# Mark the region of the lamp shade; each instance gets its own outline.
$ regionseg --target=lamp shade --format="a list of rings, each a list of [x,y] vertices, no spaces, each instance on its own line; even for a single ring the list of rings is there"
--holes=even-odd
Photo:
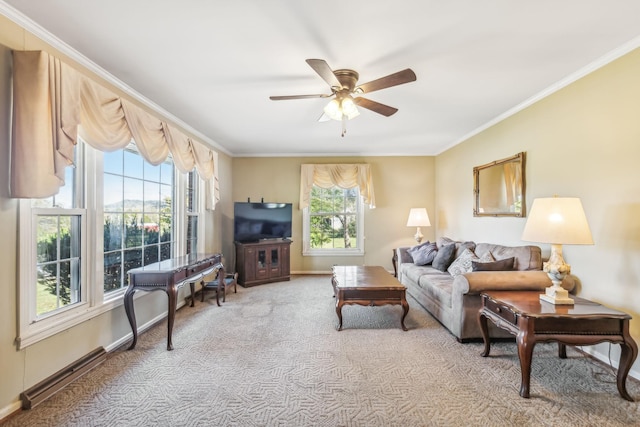
[[[528,217],[522,236],[522,240],[534,242],[557,244],[567,244],[586,245],[593,244],[592,236],[581,202],[579,198],[567,198],[553,197],[535,199]]]
[[[411,208],[407,223],[407,226],[414,226],[418,227],[423,226],[431,226],[429,219],[426,208]]]

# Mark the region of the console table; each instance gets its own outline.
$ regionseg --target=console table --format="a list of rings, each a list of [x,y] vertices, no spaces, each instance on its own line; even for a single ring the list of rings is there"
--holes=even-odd
[[[219,271],[219,280],[224,281],[224,269],[221,262],[222,254],[192,254],[166,260],[129,270],[129,284],[124,296],[124,306],[133,334],[133,340],[128,350],[134,349],[137,342],[137,328],[133,300],[134,294],[137,290],[150,291],[162,290],[168,294],[168,316],[167,325],[168,329],[167,342],[167,350],[173,350],[171,337],[177,304],[177,297],[178,289],[186,283],[190,283],[191,297],[191,307],[194,303],[195,283],[201,278],[213,272]]]
[[[629,334],[630,315],[582,298],[574,297],[574,305],[556,305],[539,300],[540,291],[497,291],[481,293],[482,307],[479,313],[479,320],[484,342],[483,357],[488,357],[490,350],[490,343],[487,320],[491,320],[497,326],[514,334],[516,338],[522,378],[520,390],[520,397],[529,398],[531,364],[534,346],[538,342],[555,341],[559,343],[559,358],[566,358],[566,345],[591,345],[603,342],[617,343],[621,345],[621,353],[617,376],[617,386],[620,396],[629,401],[634,401],[626,389],[626,378],[638,354],[638,346]]]

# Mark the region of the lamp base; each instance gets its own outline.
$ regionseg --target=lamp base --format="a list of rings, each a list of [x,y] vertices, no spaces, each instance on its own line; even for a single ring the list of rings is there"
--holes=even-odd
[[[417,227],[417,231],[415,235],[414,234],[414,238],[418,244],[420,244],[423,238],[423,234],[421,232],[420,227]]]
[[[568,291],[560,286],[553,285],[545,289],[545,294],[540,294],[539,296],[540,300],[556,305],[574,305],[574,300],[568,296]]]

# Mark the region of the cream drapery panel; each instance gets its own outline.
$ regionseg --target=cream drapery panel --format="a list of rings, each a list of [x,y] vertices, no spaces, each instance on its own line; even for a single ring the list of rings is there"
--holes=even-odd
[[[522,188],[522,177],[520,171],[520,164],[518,164],[512,162],[504,164],[504,174],[506,193],[506,205],[509,207],[515,204],[518,200],[518,193],[520,188]]]
[[[325,188],[329,188],[335,186],[342,188],[349,188],[358,187],[364,202],[371,208],[375,208],[375,200],[373,184],[369,164],[302,164],[301,169],[300,208],[301,210],[309,206],[310,202],[310,196],[313,185]]]
[[[162,163],[171,152],[176,168],[185,174],[195,167],[198,174],[205,183],[206,192],[205,207],[213,210],[219,199],[218,168],[218,154],[203,144],[188,137],[174,127],[166,123],[100,85],[85,77],[64,63],[42,51],[14,51],[14,113],[11,168],[11,197],[37,198],[48,197],[57,193],[60,186],[64,185],[64,167],[72,164],[73,148],[78,135],[91,146],[102,151],[112,151],[123,148],[133,139],[141,155],[150,163],[156,165]]]

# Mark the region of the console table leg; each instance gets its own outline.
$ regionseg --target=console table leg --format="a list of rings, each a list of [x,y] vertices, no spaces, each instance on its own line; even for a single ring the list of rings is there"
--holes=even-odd
[[[167,289],[168,299],[168,304],[167,339],[167,350],[173,350],[172,339],[172,333],[177,305],[177,297],[178,289],[174,286]]]
[[[127,288],[127,289],[124,295],[124,305],[126,314],[132,330],[133,338],[132,342],[128,348],[128,350],[132,350],[136,346],[137,342],[137,327],[134,308],[133,303],[133,297],[135,292],[135,288]]]
[[[533,322],[531,322],[527,319],[520,319],[519,330],[516,338],[519,358],[521,367],[521,380],[520,396],[524,398],[530,398],[530,382],[531,364],[534,346],[535,346],[535,337],[533,331]]]

